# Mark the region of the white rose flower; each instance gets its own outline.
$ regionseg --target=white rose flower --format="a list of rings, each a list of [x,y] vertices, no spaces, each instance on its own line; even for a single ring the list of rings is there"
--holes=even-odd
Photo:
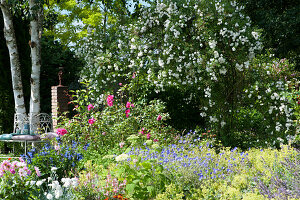
[[[46,197],[48,200],[52,200],[53,199],[53,195],[49,193],[48,193]]]
[[[215,41],[209,41],[209,44],[210,48],[214,49],[216,46],[217,42]]]

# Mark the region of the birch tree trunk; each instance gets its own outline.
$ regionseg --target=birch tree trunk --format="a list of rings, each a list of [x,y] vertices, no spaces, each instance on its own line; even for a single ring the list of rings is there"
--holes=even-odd
[[[35,0],[29,0],[30,13],[31,17],[30,24],[31,42],[30,40],[31,53],[32,67],[30,83],[31,83],[30,107],[30,115],[29,113],[30,118],[31,130],[36,131],[37,129],[38,120],[37,116],[40,112],[40,80],[41,58],[41,40],[42,28],[43,8],[42,3],[40,3]]]
[[[26,110],[24,100],[21,73],[18,50],[17,46],[15,33],[13,25],[13,19],[8,3],[7,5],[7,0],[0,0],[0,7],[3,15],[4,23],[4,34],[6,41],[7,46],[9,51],[10,61],[12,80],[15,108],[15,113],[17,114],[19,122],[23,122],[23,120],[26,115]],[[23,123],[18,123],[18,128],[24,128],[20,126]]]

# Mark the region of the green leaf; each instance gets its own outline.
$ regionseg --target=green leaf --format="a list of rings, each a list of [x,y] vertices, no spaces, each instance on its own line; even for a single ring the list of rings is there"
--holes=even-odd
[[[142,162],[144,163],[141,163],[144,168],[147,169],[151,169],[152,164],[151,166],[151,164],[147,162]]]
[[[127,190],[129,194],[133,194],[134,192],[134,190],[136,186],[136,184],[127,184],[126,186],[126,190]]]
[[[147,186],[147,191],[151,194],[153,194],[155,190],[154,186]]]

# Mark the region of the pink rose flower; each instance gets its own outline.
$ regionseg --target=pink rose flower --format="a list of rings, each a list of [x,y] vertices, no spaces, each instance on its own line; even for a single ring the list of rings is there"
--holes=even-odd
[[[92,118],[88,120],[88,123],[92,125],[93,124],[94,124],[96,120],[92,117]]]
[[[147,130],[143,127],[141,131],[140,130],[140,134],[142,134],[142,135],[146,134]]]
[[[158,139],[154,139],[153,142],[158,142]]]
[[[131,104],[132,103],[128,102],[126,104],[126,108],[130,108]]]
[[[122,83],[119,83],[119,86],[122,86]]]
[[[62,136],[68,133],[66,129],[62,128],[58,128],[56,132],[58,135]]]
[[[108,107],[109,105],[110,107],[114,105],[113,104],[114,98],[113,100],[114,96],[112,95],[108,95],[107,100]]]
[[[88,112],[89,111],[95,107],[91,104],[89,104],[87,108],[88,108]]]
[[[163,118],[161,117],[163,116],[159,115],[158,114],[157,121],[159,121]]]
[[[127,119],[129,117],[130,109],[127,109],[125,112]]]
[[[149,132],[147,135],[147,139],[150,139],[151,135]]]

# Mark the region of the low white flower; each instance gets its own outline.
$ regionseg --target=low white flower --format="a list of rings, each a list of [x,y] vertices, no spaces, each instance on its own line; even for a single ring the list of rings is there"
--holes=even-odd
[[[51,167],[51,171],[54,172],[59,168],[56,167]]]
[[[42,185],[43,183],[43,181],[37,181],[36,183],[36,187],[37,185],[38,187]]]
[[[62,196],[63,196],[63,192],[61,188],[60,189],[56,189],[55,192],[55,198],[58,199]]]
[[[117,162],[118,161],[119,163],[119,161],[123,161],[128,160],[126,159],[130,157],[128,155],[123,153],[123,154],[120,155],[115,158]]]
[[[72,185],[74,188],[78,186],[79,185],[78,180],[77,178],[72,178],[71,181],[72,181]]]

